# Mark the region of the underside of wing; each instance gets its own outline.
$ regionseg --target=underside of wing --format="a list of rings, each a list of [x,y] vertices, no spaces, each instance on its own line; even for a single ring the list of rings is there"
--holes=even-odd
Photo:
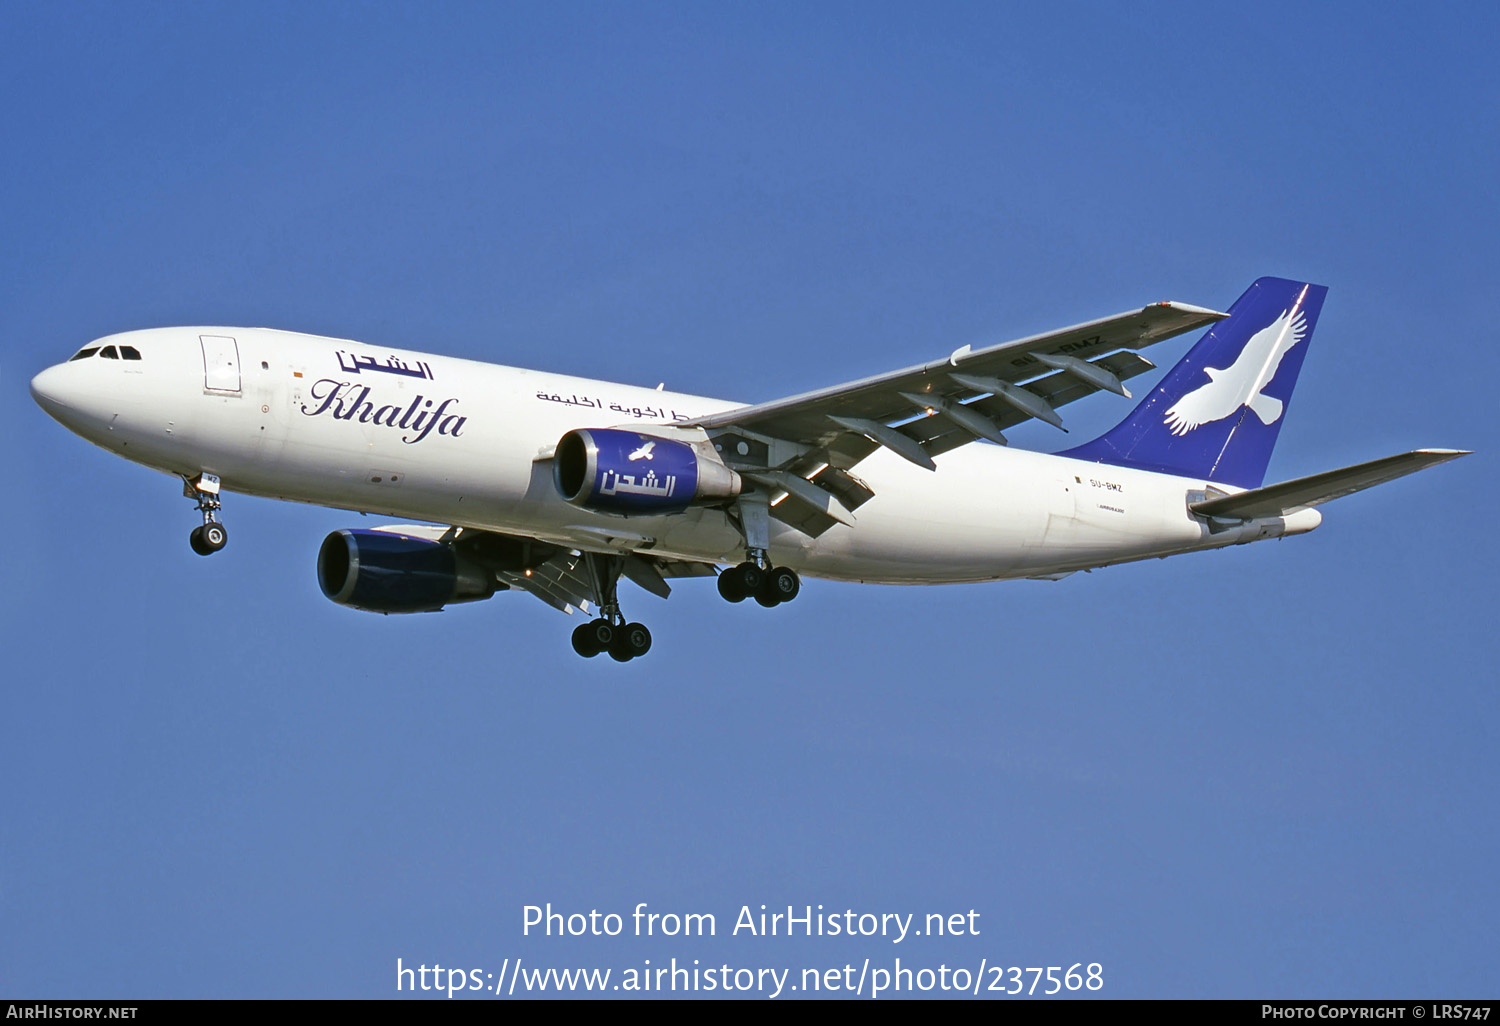
[[[570,615],[576,611],[586,613],[593,596],[592,586],[581,571],[581,557],[574,553],[558,553],[538,566],[527,570],[497,570],[497,579],[511,589],[523,591],[533,595],[552,607]]]
[[[564,613],[584,612],[607,603],[603,592],[608,586],[598,566],[590,567],[591,560],[618,560],[618,572],[652,593],[666,599],[670,593],[669,579],[715,575],[713,564],[659,558],[647,553],[617,552],[591,553],[530,539],[473,529],[457,530],[454,547],[492,570],[498,583],[515,590],[527,592]]]

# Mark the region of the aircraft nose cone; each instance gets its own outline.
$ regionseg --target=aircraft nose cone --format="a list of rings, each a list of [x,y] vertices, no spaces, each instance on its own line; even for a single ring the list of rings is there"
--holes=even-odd
[[[36,375],[30,382],[30,392],[35,401],[47,412],[53,415],[69,407],[69,391],[65,365],[59,364],[48,368]]]

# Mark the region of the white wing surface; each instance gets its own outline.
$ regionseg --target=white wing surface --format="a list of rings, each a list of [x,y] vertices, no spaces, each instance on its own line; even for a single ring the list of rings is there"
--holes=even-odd
[[[1004,445],[1003,429],[1035,417],[1062,428],[1057,408],[1101,389],[1130,396],[1122,382],[1155,367],[1136,350],[1223,319],[1227,314],[1179,303],[1164,302],[1056,331],[979,349],[965,346],[943,359],[786,398],[742,407],[688,422],[709,431],[732,469],[773,488],[771,515],[815,538],[836,523],[850,523],[849,514],[874,495],[867,485],[849,471],[881,446],[927,469],[936,469],[933,457],[980,438]]]

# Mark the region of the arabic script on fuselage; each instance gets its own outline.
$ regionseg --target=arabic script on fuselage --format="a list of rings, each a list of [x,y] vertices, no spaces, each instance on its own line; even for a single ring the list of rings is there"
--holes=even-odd
[[[689,415],[668,408],[647,406],[626,406],[617,402],[606,405],[598,398],[587,396],[580,396],[576,393],[566,398],[562,394],[539,391],[534,394],[540,400],[570,406],[601,409],[607,409],[615,413],[640,419],[683,421],[691,419]]]
[[[336,354],[341,369],[348,373],[360,374],[367,371],[419,378],[432,380],[434,376],[429,365],[425,362],[419,362],[414,366],[410,366],[394,355],[383,362],[372,356],[354,354],[339,350]]]

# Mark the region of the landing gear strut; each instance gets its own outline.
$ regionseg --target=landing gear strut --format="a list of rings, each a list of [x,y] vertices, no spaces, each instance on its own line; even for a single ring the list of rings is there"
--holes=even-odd
[[[721,597],[736,604],[751,596],[761,605],[768,608],[793,600],[800,592],[800,578],[791,568],[772,566],[768,553],[769,539],[769,513],[765,494],[753,493],[741,496],[738,506],[741,526],[747,545],[745,561],[720,573],[717,584]]]
[[[197,500],[196,509],[202,513],[203,524],[193,529],[190,535],[190,547],[199,555],[207,556],[222,549],[227,543],[227,530],[218,520],[218,513],[221,507],[219,498],[220,480],[217,475],[202,473],[193,478],[184,477],[184,496]]]
[[[624,662],[646,654],[651,647],[652,639],[649,630],[638,622],[625,623],[617,598],[617,587],[623,564],[623,557],[585,552],[583,556],[594,587],[595,596],[600,609],[601,616],[574,629],[571,643],[579,655],[590,658],[606,651],[615,661]]]

